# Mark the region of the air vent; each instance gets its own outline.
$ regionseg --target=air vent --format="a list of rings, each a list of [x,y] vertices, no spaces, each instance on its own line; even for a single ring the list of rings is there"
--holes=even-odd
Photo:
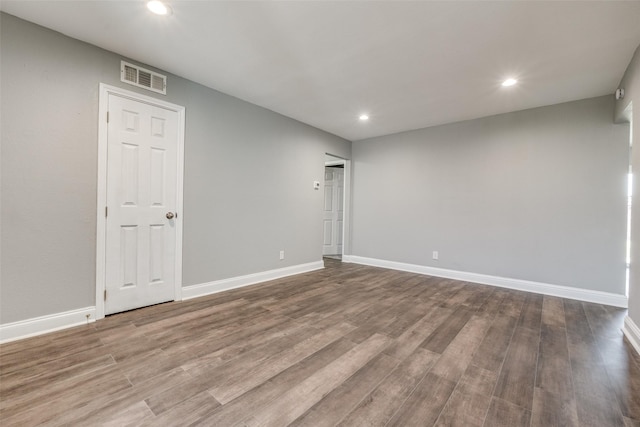
[[[156,92],[163,94],[166,94],[166,76],[159,74],[121,60],[121,81]]]

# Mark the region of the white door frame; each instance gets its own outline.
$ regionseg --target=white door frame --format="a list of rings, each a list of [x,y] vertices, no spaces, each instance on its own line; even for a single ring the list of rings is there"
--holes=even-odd
[[[342,247],[342,260],[345,261],[345,256],[350,253],[350,199],[351,177],[351,160],[345,159],[330,153],[324,153],[337,159],[333,161],[325,161],[325,167],[331,166],[344,165],[343,193],[343,224]]]
[[[97,205],[96,265],[96,319],[105,318],[105,311],[104,292],[106,288],[106,217],[105,212],[107,196],[107,154],[108,130],[107,117],[109,96],[113,95],[156,106],[176,112],[178,116],[177,179],[177,200],[176,209],[178,213],[175,224],[176,230],[175,284],[174,297],[176,301],[182,300],[182,249],[183,211],[184,142],[185,124],[185,107],[116,87],[100,83],[99,109],[98,162]]]

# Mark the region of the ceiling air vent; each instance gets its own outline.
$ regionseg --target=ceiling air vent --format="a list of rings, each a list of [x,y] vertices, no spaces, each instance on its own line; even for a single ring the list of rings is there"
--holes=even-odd
[[[166,76],[154,72],[126,62],[121,60],[121,81],[156,92],[163,94],[166,94]]]

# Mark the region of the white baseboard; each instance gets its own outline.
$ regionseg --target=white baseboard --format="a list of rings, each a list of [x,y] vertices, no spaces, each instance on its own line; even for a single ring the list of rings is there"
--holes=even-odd
[[[94,306],[15,322],[0,325],[0,343],[5,343],[85,324],[95,322],[96,312],[96,307]],[[309,263],[227,279],[202,284],[183,287],[182,292],[183,299],[189,299],[210,294],[293,275],[312,271],[324,268],[324,263],[321,261]]]
[[[241,276],[201,284],[186,286],[182,288],[182,299],[185,300],[246,286],[293,275],[304,273],[324,268],[323,261],[309,263],[303,264]]]
[[[350,255],[344,255],[342,261],[421,274],[489,285],[609,305],[626,308],[628,302],[625,296],[616,294],[549,284],[438,268]],[[93,322],[95,321],[96,307],[83,308],[0,325],[0,343],[5,343]],[[294,266],[200,284],[183,287],[182,296],[185,300],[293,275],[300,274],[324,268],[323,261],[318,261]],[[640,354],[640,329],[627,315],[625,319],[623,331],[635,349]],[[89,314],[89,320],[85,317]]]
[[[571,287],[489,275],[466,272],[397,262],[351,255],[343,257],[343,262],[349,262],[433,276],[483,284],[523,291],[608,305],[626,308],[629,300],[623,295]]]
[[[640,329],[635,323],[629,316],[625,316],[623,330],[624,335],[625,335],[637,353],[640,354]]]
[[[96,311],[95,307],[85,307],[85,308],[33,318],[21,321],[0,325],[0,343],[4,343],[22,339],[76,326],[87,324],[95,321],[95,315]],[[87,319],[86,315],[89,315],[89,319]]]

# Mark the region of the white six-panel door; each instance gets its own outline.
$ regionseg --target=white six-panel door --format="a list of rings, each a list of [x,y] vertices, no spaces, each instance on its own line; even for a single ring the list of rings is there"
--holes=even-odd
[[[342,254],[343,221],[344,201],[344,168],[325,167],[324,207],[323,248],[323,255],[335,255]]]
[[[161,107],[130,99],[110,93],[108,99],[107,174],[106,199],[105,298],[105,315],[167,301],[174,300],[176,253],[176,219],[177,195],[178,151],[178,113]]]

